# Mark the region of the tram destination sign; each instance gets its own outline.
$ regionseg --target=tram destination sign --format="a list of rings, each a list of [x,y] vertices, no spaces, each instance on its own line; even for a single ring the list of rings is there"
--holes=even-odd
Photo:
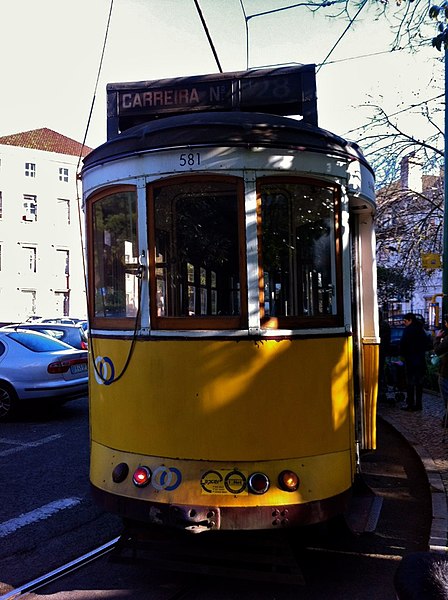
[[[254,111],[282,115],[301,115],[306,122],[317,124],[316,90],[315,69],[314,64],[297,66],[228,73],[129,83],[112,83],[107,85],[108,119],[108,139],[115,137],[121,132],[133,126],[159,118],[180,114],[209,111]]]

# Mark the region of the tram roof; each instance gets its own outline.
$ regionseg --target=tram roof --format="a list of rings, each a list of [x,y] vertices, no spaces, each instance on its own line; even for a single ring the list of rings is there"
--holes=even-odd
[[[300,120],[270,114],[233,111],[235,112],[204,112],[167,117],[130,128],[92,151],[84,160],[84,168],[153,150],[157,150],[204,145],[218,145],[236,147],[250,147],[257,146],[288,149],[336,155],[347,159],[358,160],[372,170],[358,145],[328,131]]]

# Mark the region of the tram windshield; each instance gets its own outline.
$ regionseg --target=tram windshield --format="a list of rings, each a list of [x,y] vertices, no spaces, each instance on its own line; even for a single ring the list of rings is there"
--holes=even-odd
[[[238,183],[232,180],[204,180],[184,181],[156,187],[153,191],[156,296],[152,316],[154,323],[160,321],[160,326],[165,327],[168,323],[167,319],[187,319],[186,327],[192,326],[195,318],[206,322],[232,317],[238,320],[232,325],[239,325],[242,313],[240,246],[241,203]]]
[[[297,319],[309,321],[313,318],[334,317],[337,313],[337,271],[335,227],[336,219],[336,197],[334,189],[306,182],[277,182],[262,183],[259,190],[260,204],[260,218],[259,241],[261,250],[260,259],[263,278],[261,291],[263,300],[261,308],[263,325],[270,327],[275,327]]]

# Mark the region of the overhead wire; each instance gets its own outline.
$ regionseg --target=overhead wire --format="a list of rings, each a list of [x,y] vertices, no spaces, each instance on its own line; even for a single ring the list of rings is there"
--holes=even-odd
[[[114,0],[110,0],[110,4],[108,17],[107,22],[99,64],[97,74],[93,95],[87,122],[81,149],[78,160],[77,169],[78,173],[80,163],[82,159],[82,155],[85,145],[89,129],[94,107],[98,87],[107,43],[109,32],[112,13]]]
[[[82,227],[81,196],[79,190],[79,169],[83,154],[95,104],[97,91],[101,74],[110,27],[114,0],[110,0],[109,12],[106,27],[100,59],[90,108],[85,131],[78,159],[76,171],[76,183],[78,216],[78,220],[80,235],[81,252],[85,289],[88,290],[87,279],[87,271],[84,248],[84,232]],[[106,383],[105,379],[102,372],[98,371],[93,346],[93,342],[91,342],[92,361],[96,375]],[[134,343],[132,343],[125,365],[120,374],[111,382],[106,382],[111,383],[119,379],[123,375],[126,370],[134,349]],[[91,316],[89,295],[87,292],[86,297],[86,301],[89,329],[89,338],[92,339],[90,330]],[[134,339],[138,322],[136,317],[136,322],[134,334]],[[140,314],[138,309],[137,317]]]
[[[322,62],[317,69],[316,72],[317,74],[321,68],[326,64],[326,62],[341,41],[361,12],[366,5],[368,0],[364,0],[352,19],[349,22],[347,26],[338,39],[332,47]]]
[[[287,6],[251,14],[252,15],[247,15],[243,2],[243,0],[240,0],[241,8],[244,16],[246,32],[246,69],[249,69],[249,32],[248,23],[250,19],[257,17],[275,13],[300,7],[312,7],[317,10],[321,8],[331,6],[340,3],[342,0],[324,0],[320,3],[314,2],[302,2]]]
[[[434,101],[445,96],[444,92],[431,98],[423,100],[420,102],[412,104],[405,108],[398,110],[395,112],[387,115],[388,118],[404,113],[420,106]],[[357,131],[364,129],[365,126],[361,126],[348,131],[345,135],[351,134]]]
[[[325,62],[319,63],[315,66],[327,66],[340,63],[347,62],[360,59],[373,57],[386,54],[390,54],[394,52],[401,51],[405,49],[404,47],[395,47],[388,50],[379,51],[355,56],[338,59],[331,61],[326,60]],[[432,39],[428,39],[426,40],[421,40],[420,42],[416,43],[414,47],[419,47],[427,45]]]
[[[324,66],[354,60],[376,56],[384,54],[389,54],[398,50],[402,50],[404,48],[396,47],[390,50],[366,54],[353,57],[348,57],[341,59],[332,61],[328,61],[328,59],[358,17],[362,10],[367,5],[367,0],[364,0],[356,13],[350,21],[347,26],[326,56],[322,62],[317,64],[317,72]],[[246,26],[246,59],[248,64],[248,21],[252,18],[285,10],[302,6],[308,6],[313,3],[300,3],[263,12],[250,15],[247,15],[244,7],[243,0],[239,0],[244,17]],[[412,104],[408,107],[395,112],[388,116],[394,116],[415,108],[429,102],[439,99],[444,94],[441,94],[421,102]],[[338,0],[330,1],[318,5],[314,2],[313,6],[324,7],[337,3]],[[426,45],[429,40],[421,40],[416,46]],[[352,133],[363,128],[355,128],[347,133]],[[276,66],[280,66],[280,62],[274,65],[265,65],[271,67]]]

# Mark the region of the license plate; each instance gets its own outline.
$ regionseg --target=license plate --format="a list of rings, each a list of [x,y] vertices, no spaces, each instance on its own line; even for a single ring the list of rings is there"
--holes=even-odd
[[[83,363],[79,363],[81,364],[75,364],[70,367],[70,370],[72,374],[82,373],[87,372],[87,364]]]

